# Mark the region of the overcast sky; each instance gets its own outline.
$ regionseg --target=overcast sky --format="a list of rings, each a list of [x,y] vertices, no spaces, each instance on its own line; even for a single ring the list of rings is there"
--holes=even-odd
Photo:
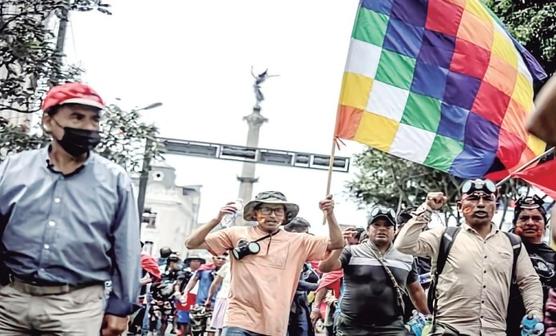
[[[250,113],[255,101],[250,70],[252,65],[257,73],[268,67],[269,73],[279,75],[266,81],[261,88],[266,98],[262,105],[262,114],[270,120],[262,126],[259,147],[328,154],[330,150],[337,104],[350,36],[358,0],[317,1],[313,0],[169,1],[119,0],[112,2],[112,16],[90,13],[73,14],[68,35],[67,60],[81,66],[87,71],[83,79],[95,88],[110,102],[121,97],[123,107],[144,106],[154,102],[163,102],[163,107],[144,112],[144,120],[157,123],[162,137],[245,145],[248,125],[241,119]],[[235,177],[241,173],[241,163],[188,157],[167,156],[167,161],[177,169],[178,185],[202,185],[200,221],[207,221],[215,215],[222,204],[237,197],[239,185]],[[326,185],[326,172],[295,168],[258,165],[256,174],[260,179],[253,191],[280,190],[301,206],[300,215],[310,220],[316,232],[322,232],[321,214],[316,203],[324,196]],[[354,174],[334,173],[332,189],[337,201],[337,217],[341,223],[364,224],[365,214],[346,198],[344,184]],[[363,146],[349,142],[337,155],[349,156],[362,150]]]

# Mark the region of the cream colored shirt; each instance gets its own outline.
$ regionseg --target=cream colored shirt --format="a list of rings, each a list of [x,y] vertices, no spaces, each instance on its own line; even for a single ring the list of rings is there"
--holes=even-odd
[[[470,226],[464,224],[456,237],[446,261],[444,269],[440,275],[437,288],[438,300],[437,320],[452,326],[465,335],[505,336],[507,308],[513,261],[513,251],[509,238],[493,226],[490,233],[484,239]],[[427,221],[419,217],[410,220],[401,230],[395,241],[394,245],[400,252],[420,256],[428,256],[432,258],[432,268],[436,267],[439,246],[444,227],[437,228],[422,232],[423,228],[427,225]],[[528,256],[526,249],[522,246],[516,267],[516,279],[522,295],[527,312],[542,318],[542,310],[543,296],[541,284]]]
[[[255,255],[249,255],[240,260],[231,257],[231,282],[229,298],[229,307],[225,318],[224,327],[238,327],[264,335],[277,336],[286,335],[291,303],[299,280],[299,276],[304,262],[312,260],[320,260],[325,257],[328,243],[328,237],[316,237],[306,234],[292,233],[281,230],[278,234],[259,242],[261,248],[259,253]],[[220,255],[225,251],[237,246],[239,240],[253,241],[267,234],[255,227],[237,226],[209,234],[205,240],[211,252],[216,255]]]

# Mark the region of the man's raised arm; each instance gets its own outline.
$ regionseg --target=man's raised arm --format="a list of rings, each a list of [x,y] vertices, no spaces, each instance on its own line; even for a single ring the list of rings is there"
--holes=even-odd
[[[436,192],[427,194],[427,200],[415,212],[410,220],[401,229],[394,242],[394,247],[401,252],[416,256],[433,256],[437,254],[437,248],[443,231],[435,230],[423,231],[431,219],[432,211],[439,209],[445,204],[446,200],[442,192]]]
[[[235,214],[238,210],[233,206],[233,202],[229,202],[226,206],[222,207],[216,217],[192,232],[189,237],[185,240],[185,244],[188,249],[207,249],[208,247],[205,243],[205,239],[210,232],[219,224],[224,216],[228,214]]]
[[[344,240],[341,228],[338,224],[334,214],[334,202],[332,199],[332,195],[328,195],[325,200],[319,202],[319,207],[324,213],[326,217],[326,221],[328,222],[329,230],[329,241],[326,249],[330,251],[334,250],[341,249],[344,247]]]

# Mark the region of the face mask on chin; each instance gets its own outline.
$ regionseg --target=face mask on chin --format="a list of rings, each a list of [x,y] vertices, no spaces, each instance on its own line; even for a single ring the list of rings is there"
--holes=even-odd
[[[64,134],[61,139],[55,139],[66,152],[74,157],[77,157],[91,150],[97,146],[100,142],[101,139],[99,130],[91,130],[81,129],[69,127],[65,127],[61,125],[53,118],[57,125],[63,128]]]

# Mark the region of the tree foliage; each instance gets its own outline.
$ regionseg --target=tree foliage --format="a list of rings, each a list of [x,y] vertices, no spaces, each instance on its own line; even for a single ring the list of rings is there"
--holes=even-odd
[[[43,0],[39,1],[19,0],[2,0],[0,6],[0,111],[16,111],[24,113],[30,113],[38,111],[40,107],[40,99],[49,87],[75,77],[81,71],[77,68],[72,66],[64,66],[62,60],[62,50],[56,46],[56,33],[52,29],[60,19],[65,20],[69,11],[85,11],[98,10],[104,13],[109,13],[107,5],[98,0]]]
[[[493,11],[504,23],[512,35],[526,47],[538,60],[549,75],[556,72],[556,2],[552,0],[488,0],[487,4]]]
[[[95,150],[99,154],[121,165],[129,172],[139,172],[144,158],[150,161],[161,158],[162,149],[157,139],[158,131],[155,126],[146,124],[140,120],[140,110],[125,111],[116,105],[112,104],[105,109],[101,120],[102,140]],[[23,126],[10,125],[6,119],[0,118],[0,162],[4,159],[7,155],[29,149],[41,148],[49,143],[50,137],[42,132],[36,133],[30,133]],[[151,140],[146,147],[147,139]]]
[[[43,0],[39,1],[19,0],[3,0],[0,4],[0,111],[14,111],[24,113],[33,113],[39,111],[41,100],[48,88],[54,85],[78,79],[82,69],[69,65],[64,65],[62,50],[56,42],[57,32],[53,31],[56,22],[67,19],[69,11],[98,11],[105,14],[110,14],[108,5],[99,0]],[[132,172],[139,172],[144,158],[151,159],[160,158],[161,150],[159,142],[156,138],[158,133],[156,127],[141,122],[139,110],[126,111],[115,105],[110,105],[105,109],[101,125],[103,132],[102,141],[96,149],[99,154],[116,162]],[[38,132],[32,132],[23,125],[12,125],[4,118],[0,116],[0,162],[9,154],[29,149],[39,148],[46,145],[51,139],[39,129]]]
[[[421,165],[395,157],[375,149],[371,148],[360,154],[356,155],[355,162],[360,171],[352,181],[348,182],[347,186],[349,193],[360,205],[379,204],[399,210],[407,207],[418,206],[424,201],[427,193],[431,191],[443,191],[453,205],[459,197],[459,185],[461,181],[449,174]]]

